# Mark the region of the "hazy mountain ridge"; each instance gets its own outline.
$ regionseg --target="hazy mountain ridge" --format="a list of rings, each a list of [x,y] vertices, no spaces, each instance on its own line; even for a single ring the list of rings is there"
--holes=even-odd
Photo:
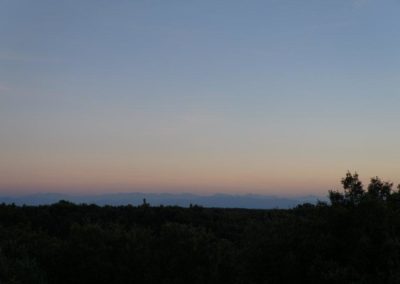
[[[207,207],[236,208],[263,209],[280,208],[285,209],[294,207],[299,204],[306,203],[311,203],[315,204],[318,200],[327,201],[327,197],[314,195],[291,197],[282,197],[271,195],[248,194],[240,195],[223,194],[219,193],[211,195],[199,195],[187,193],[176,194],[166,193],[150,193],[134,192],[132,193],[118,193],[94,195],[72,195],[57,193],[42,193],[19,196],[0,196],[0,203],[13,203],[17,205],[44,205],[56,203],[60,200],[66,200],[78,204],[82,203],[102,205],[126,205],[130,204],[135,206],[142,204],[144,199],[152,206],[160,206],[158,205],[187,207],[191,204]]]

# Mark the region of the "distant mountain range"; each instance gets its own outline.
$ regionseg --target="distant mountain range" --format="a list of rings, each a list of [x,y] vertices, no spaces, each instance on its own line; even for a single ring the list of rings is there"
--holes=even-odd
[[[106,205],[126,205],[130,204],[134,206],[143,204],[144,199],[152,206],[157,206],[161,205],[168,206],[176,206],[187,207],[191,204],[206,207],[235,208],[264,209],[280,208],[283,209],[291,208],[304,203],[310,203],[314,204],[319,201],[327,201],[327,197],[315,196],[311,195],[298,197],[282,197],[267,195],[246,194],[244,195],[219,194],[209,195],[200,195],[185,193],[180,194],[160,193],[144,193],[136,192],[134,193],[123,193],[92,195],[71,195],[55,193],[42,193],[20,196],[0,196],[0,203],[5,203],[9,204],[13,203],[17,205],[43,205],[52,204],[62,200],[69,201],[78,204],[84,203],[89,204],[96,204],[101,206]]]

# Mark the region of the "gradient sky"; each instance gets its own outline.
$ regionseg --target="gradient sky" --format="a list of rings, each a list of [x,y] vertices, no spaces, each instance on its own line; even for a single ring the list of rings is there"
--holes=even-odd
[[[0,193],[49,191],[60,192],[101,192],[134,191],[210,193],[214,192],[280,194],[325,194],[328,189],[339,186],[340,179],[347,170],[357,170],[365,180],[374,175],[400,183],[400,19],[400,1],[344,0],[197,1],[41,1],[0,0]]]

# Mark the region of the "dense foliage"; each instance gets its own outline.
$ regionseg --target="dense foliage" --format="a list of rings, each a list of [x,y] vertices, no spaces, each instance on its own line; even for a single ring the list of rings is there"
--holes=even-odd
[[[172,207],[150,207],[145,201],[142,206],[101,207],[94,205],[76,205],[65,201],[49,206],[30,206],[0,205],[0,283],[400,283],[400,193],[392,190],[393,184],[373,178],[366,191],[356,174],[348,173],[342,181],[344,192],[333,191],[329,193],[331,203],[305,204],[290,210],[260,210],[203,208],[198,206],[188,208]]]

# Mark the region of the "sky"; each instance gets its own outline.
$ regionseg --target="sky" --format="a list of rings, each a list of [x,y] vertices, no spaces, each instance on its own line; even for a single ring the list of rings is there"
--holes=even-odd
[[[369,0],[303,0],[235,1],[231,0],[173,1],[104,1],[0,0],[0,193],[25,193],[42,192],[93,193],[139,191],[146,192],[170,192],[296,195],[312,194],[325,195],[329,189],[338,187],[347,170],[357,171],[365,182],[374,175],[396,183],[400,183],[400,111],[400,2]]]

